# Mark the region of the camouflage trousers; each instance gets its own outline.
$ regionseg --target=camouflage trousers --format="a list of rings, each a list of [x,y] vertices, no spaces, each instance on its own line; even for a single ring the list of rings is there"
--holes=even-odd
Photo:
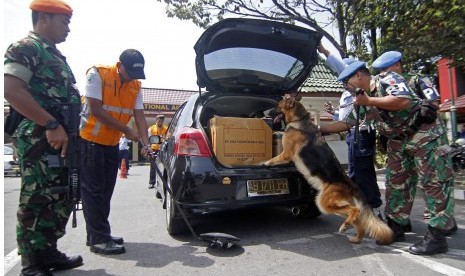
[[[430,226],[441,229],[446,229],[447,225],[453,224],[454,202],[453,196],[454,190],[454,179],[452,167],[452,161],[449,153],[450,151],[445,134],[420,146],[416,140],[407,141],[395,140],[391,139],[388,143],[388,156],[386,172],[386,207],[385,211],[386,215],[400,225],[406,225],[409,219],[417,189],[417,183],[424,191],[425,211],[430,212],[430,218],[427,222]]]
[[[52,194],[50,188],[55,186],[65,185],[62,179],[67,179],[61,176],[65,172],[60,168],[48,168],[47,160],[47,156],[51,152],[46,152],[37,160],[32,161],[25,158],[25,152],[38,140],[32,139],[28,136],[18,137],[18,143],[17,147],[18,151],[20,167],[22,172],[19,205],[17,213],[17,220],[16,231],[18,247],[18,254],[29,254],[56,246],[57,240],[65,235],[65,228],[69,218],[72,209],[72,205],[65,194]]]

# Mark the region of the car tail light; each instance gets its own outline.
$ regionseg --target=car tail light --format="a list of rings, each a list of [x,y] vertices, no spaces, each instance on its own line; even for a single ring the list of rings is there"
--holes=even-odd
[[[179,155],[197,156],[206,157],[211,157],[211,153],[207,142],[205,137],[201,131],[197,129],[189,128],[183,128],[177,136],[176,139],[174,154]]]

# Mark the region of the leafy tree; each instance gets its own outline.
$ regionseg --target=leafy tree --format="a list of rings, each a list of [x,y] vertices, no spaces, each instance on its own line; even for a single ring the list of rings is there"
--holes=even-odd
[[[354,55],[364,60],[374,60],[381,53],[388,50],[399,50],[403,52],[403,62],[409,67],[416,64],[442,56],[454,59],[457,66],[465,66],[465,4],[465,0],[405,0],[401,1],[393,0],[156,0],[167,4],[167,16],[186,20],[190,20],[198,26],[205,28],[217,21],[227,17],[254,17],[293,23],[299,22],[319,32],[329,40],[338,50],[341,56]],[[330,25],[337,26],[339,41],[324,29]]]

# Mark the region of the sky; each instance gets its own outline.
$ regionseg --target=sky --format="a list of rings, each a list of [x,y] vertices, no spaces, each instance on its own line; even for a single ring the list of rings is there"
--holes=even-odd
[[[118,60],[120,53],[128,48],[133,48],[138,50],[144,55],[146,80],[142,80],[142,87],[172,89],[199,90],[196,84],[195,55],[193,46],[204,30],[196,26],[191,21],[182,21],[176,18],[168,18],[165,12],[165,4],[154,0],[65,0],[74,10],[70,25],[70,32],[65,42],[57,44],[57,48],[66,56],[76,78],[78,86],[82,92],[85,85],[85,71],[94,64],[115,64]],[[31,0],[3,0],[3,30],[1,43],[3,53],[10,44],[26,36],[32,28],[30,5]]]
[[[126,49],[131,48],[137,49],[144,55],[146,80],[142,80],[142,87],[175,89],[198,90],[196,83],[194,44],[204,30],[196,26],[191,21],[182,21],[176,18],[168,18],[165,13],[165,4],[154,0],[134,0],[130,1],[116,0],[65,0],[74,10],[70,25],[70,32],[65,42],[56,45],[67,59],[77,79],[78,87],[82,90],[85,84],[85,71],[94,64],[115,64],[118,60],[120,53]],[[32,28],[31,13],[29,6],[31,0],[3,0],[3,28],[2,49],[3,53],[11,43],[25,37]]]

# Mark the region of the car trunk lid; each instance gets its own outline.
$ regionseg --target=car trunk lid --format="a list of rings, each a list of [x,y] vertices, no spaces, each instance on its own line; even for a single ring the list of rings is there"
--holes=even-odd
[[[282,95],[287,92],[296,90],[305,80],[318,61],[317,47],[321,39],[322,35],[317,32],[301,27],[280,22],[245,18],[224,19],[215,24],[205,31],[194,46],[196,57],[197,83],[200,87],[216,93],[230,93]]]

